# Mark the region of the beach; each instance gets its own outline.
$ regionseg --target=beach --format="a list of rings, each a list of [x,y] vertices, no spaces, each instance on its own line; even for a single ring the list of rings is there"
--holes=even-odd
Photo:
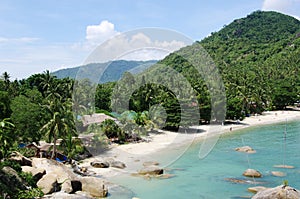
[[[179,133],[159,130],[159,133],[151,134],[145,138],[148,142],[132,143],[121,145],[114,144],[110,146],[108,150],[99,154],[94,154],[94,157],[86,159],[80,164],[81,167],[85,167],[91,172],[98,176],[109,179],[115,176],[124,175],[130,175],[137,172],[139,169],[143,168],[143,163],[150,161],[158,162],[160,167],[166,168],[183,155],[186,150],[195,142],[200,142],[212,136],[216,136],[216,138],[224,134],[234,133],[235,131],[246,128],[269,124],[295,120],[300,119],[300,111],[296,110],[288,110],[284,111],[275,111],[265,112],[261,115],[256,115],[247,117],[242,121],[232,121],[228,124],[224,125],[204,125],[192,127],[193,131],[186,133]],[[126,168],[120,169],[110,167],[108,168],[95,168],[90,165],[91,162],[104,161],[109,161],[113,159],[125,163]]]

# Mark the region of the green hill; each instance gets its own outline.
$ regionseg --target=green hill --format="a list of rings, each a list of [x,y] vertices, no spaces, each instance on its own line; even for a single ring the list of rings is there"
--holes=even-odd
[[[222,113],[222,104],[226,104],[226,118],[244,118],[246,114],[259,113],[265,110],[283,109],[299,100],[300,92],[300,77],[299,73],[300,59],[300,21],[292,17],[276,12],[272,12],[256,11],[244,18],[235,20],[230,24],[201,41],[197,41],[193,45],[185,47],[176,52],[172,53],[139,76],[146,76],[145,73],[157,80],[164,77],[162,71],[174,69],[179,73],[185,77],[197,93],[197,98],[200,109],[200,115],[203,120],[210,120],[212,104],[216,110],[215,114],[212,118],[218,119],[218,111]],[[213,68],[213,64],[217,67],[221,78],[222,78],[226,92],[226,98],[221,94],[212,100],[212,95],[218,92],[216,79],[213,75],[207,73],[214,73]],[[187,89],[186,84],[181,84],[175,81],[179,76],[173,75],[169,79],[168,85],[177,84],[178,89],[171,91],[152,85],[152,89],[165,90],[162,92],[158,91],[156,94],[160,95],[164,92],[174,93],[177,90],[182,90]],[[147,101],[136,103],[142,99],[135,96],[132,104],[133,109],[138,110],[148,107],[142,103],[150,104],[159,103],[159,100],[151,102]],[[213,60],[207,59],[207,54],[202,50],[202,46]],[[194,66],[200,68],[200,73]]]
[[[116,60],[118,61],[114,61],[105,63],[94,63],[76,67],[59,70],[52,73],[55,76],[60,79],[68,77],[72,79],[75,79],[76,77],[83,76],[88,77],[91,79],[99,79],[98,72],[103,70],[106,66],[107,68],[103,73],[99,81],[99,83],[111,82],[119,80],[122,75],[125,71],[132,71],[132,73],[136,74],[146,69],[157,62],[157,61],[153,60],[149,61],[134,61]],[[86,73],[84,74],[78,74],[78,72],[82,73]]]

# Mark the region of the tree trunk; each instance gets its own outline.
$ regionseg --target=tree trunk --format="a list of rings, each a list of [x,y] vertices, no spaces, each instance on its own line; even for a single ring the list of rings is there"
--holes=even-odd
[[[51,159],[55,159],[56,157],[56,135],[54,135],[53,144],[53,149],[51,157]]]

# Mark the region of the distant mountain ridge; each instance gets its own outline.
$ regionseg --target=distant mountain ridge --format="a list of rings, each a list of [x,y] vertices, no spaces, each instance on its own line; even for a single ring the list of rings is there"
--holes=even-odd
[[[157,62],[156,60],[144,61],[136,61],[116,60],[118,61],[114,61],[103,63],[93,63],[85,65],[72,68],[62,69],[51,73],[55,76],[60,79],[68,77],[72,79],[75,79],[78,74],[79,71],[84,71],[88,73],[84,75],[87,77],[99,78],[99,83],[103,83],[116,81],[119,80],[124,72],[128,71],[134,74],[140,73],[141,72],[148,68]],[[100,77],[94,77],[97,71],[98,71],[104,68],[107,67],[102,76]]]

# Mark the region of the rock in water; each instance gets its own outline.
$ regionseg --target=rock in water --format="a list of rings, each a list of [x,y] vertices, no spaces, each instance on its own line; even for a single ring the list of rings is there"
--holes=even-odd
[[[139,171],[138,172],[139,175],[159,175],[163,174],[163,169],[160,168],[155,166],[148,166],[150,167],[145,167]]]
[[[263,175],[258,171],[253,169],[246,169],[248,170],[244,171],[243,175],[247,177],[252,177],[259,178]]]
[[[109,166],[112,167],[122,169],[126,168],[126,167],[125,163],[124,163],[120,161],[111,161],[110,163],[109,161]]]
[[[279,168],[284,168],[289,169],[293,169],[296,167],[289,165],[275,165],[272,167]]]
[[[256,193],[263,190],[268,189],[266,187],[262,186],[258,186],[254,187],[250,187],[249,186],[248,191],[252,193]]]
[[[241,147],[235,148],[235,151],[249,153],[256,153],[256,151],[249,146],[245,146]]]
[[[147,161],[143,163],[144,168],[145,167],[150,166],[158,166],[159,164],[159,162],[153,161]]]
[[[253,199],[299,199],[300,197],[300,191],[288,186],[281,185],[274,188],[268,188],[264,190],[257,192],[258,193],[251,198]]]
[[[93,167],[98,168],[108,168],[109,167],[109,163],[107,162],[103,162],[97,161],[99,162],[92,162],[89,164]]]
[[[282,177],[286,176],[287,175],[283,172],[277,171],[272,171],[271,173],[273,176]]]

